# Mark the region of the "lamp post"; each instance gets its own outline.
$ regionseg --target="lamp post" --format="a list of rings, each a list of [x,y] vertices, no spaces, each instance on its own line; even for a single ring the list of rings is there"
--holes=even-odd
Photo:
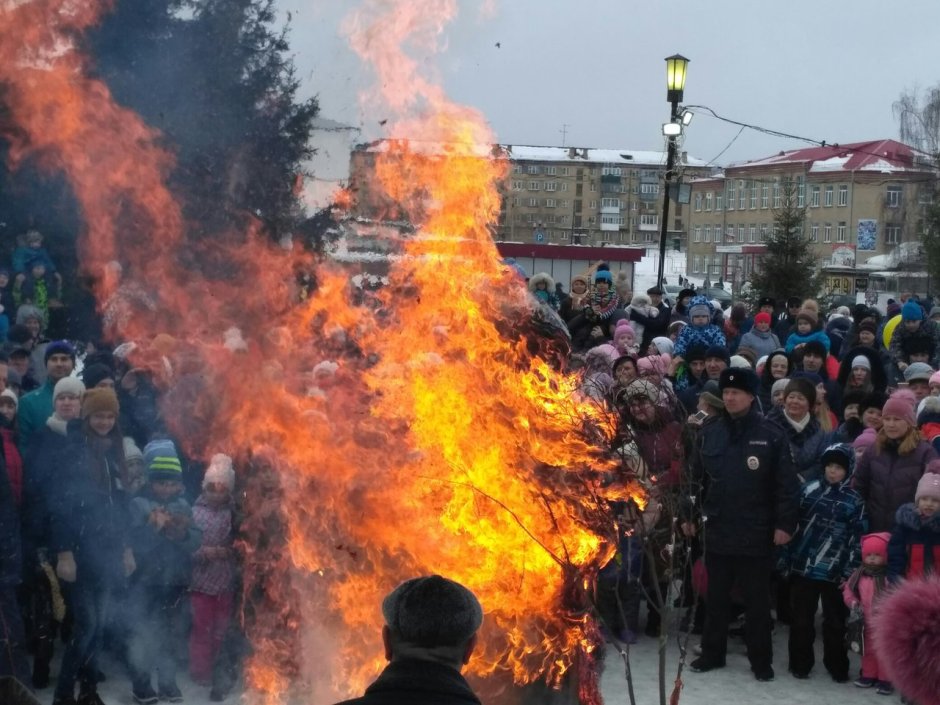
[[[689,60],[678,54],[665,58],[667,66],[667,100],[671,105],[670,122],[663,125],[663,133],[667,138],[667,160],[664,178],[664,191],[660,243],[660,254],[656,286],[662,286],[665,262],[667,237],[670,191],[670,186],[674,178],[674,173],[677,149],[677,137],[682,133],[682,122],[679,115],[679,103],[683,98],[684,88]]]

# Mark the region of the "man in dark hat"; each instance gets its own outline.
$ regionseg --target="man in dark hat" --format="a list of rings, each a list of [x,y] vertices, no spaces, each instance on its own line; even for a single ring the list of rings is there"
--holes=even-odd
[[[685,288],[678,293],[676,303],[673,309],[671,320],[673,322],[678,321],[682,321],[686,323],[690,323],[688,308],[689,303],[692,297],[695,293],[693,289],[689,288]]]
[[[437,575],[408,579],[383,599],[382,610],[385,623],[382,634],[387,666],[360,698],[346,701],[340,705],[479,705],[480,701],[460,673],[474,651],[483,617],[481,605],[473,593],[460,584]]]
[[[645,352],[653,338],[666,335],[671,319],[671,309],[663,300],[663,290],[655,286],[648,289],[646,293],[650,297],[651,305],[657,312],[655,316],[647,316],[631,309],[630,319],[644,325],[643,337],[641,343],[641,354]]]
[[[737,584],[745,605],[745,642],[752,671],[758,681],[773,681],[770,600],[769,588],[775,547],[788,543],[797,526],[799,486],[786,439],[779,428],[766,422],[753,403],[758,387],[758,377],[749,369],[729,368],[722,371],[719,384],[725,409],[716,421],[704,427],[696,441],[692,461],[692,500],[701,499],[701,526],[690,520],[682,524],[683,531],[690,536],[704,529],[705,563],[708,573],[705,626],[702,639],[702,655],[689,665],[693,671],[702,672],[725,667],[732,588]]]
[[[798,297],[789,297],[786,301],[786,311],[780,314],[776,325],[774,331],[778,338],[782,342],[786,341],[796,324],[796,318],[800,311],[802,304],[802,300]]]
[[[762,296],[758,302],[758,313],[766,313],[772,317],[773,317],[775,311],[776,305],[775,299],[769,296]]]

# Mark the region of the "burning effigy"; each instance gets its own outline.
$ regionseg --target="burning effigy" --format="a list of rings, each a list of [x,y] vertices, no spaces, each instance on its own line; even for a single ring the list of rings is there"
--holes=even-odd
[[[423,78],[405,50],[407,42],[431,43],[456,11],[456,0],[371,3],[351,15],[346,28],[354,48],[376,70],[384,101],[401,118],[390,125],[390,147],[377,158],[377,185],[405,209],[415,233],[399,242],[399,253],[371,307],[353,301],[348,271],[305,252],[278,247],[261,232],[245,231],[234,248],[207,241],[181,259],[188,224],[167,183],[173,168],[172,148],[136,114],[118,105],[103,83],[91,77],[75,38],[109,9],[107,0],[26,0],[0,4],[0,80],[6,88],[11,164],[30,157],[68,179],[83,212],[79,246],[83,268],[96,279],[99,307],[114,341],[133,341],[130,363],[150,371],[165,393],[164,414],[191,457],[207,459],[220,450],[236,458],[246,516],[240,546],[245,571],[242,618],[252,649],[246,672],[249,700],[275,704],[300,693],[311,703],[328,703],[359,692],[380,669],[380,598],[404,578],[435,572],[473,589],[486,611],[480,646],[467,671],[490,702],[511,702],[513,686],[575,682],[581,702],[598,703],[598,634],[591,599],[596,573],[618,550],[610,501],[632,499],[642,506],[646,492],[611,448],[617,419],[578,392],[578,378],[567,374],[525,334],[538,307],[515,272],[502,264],[488,229],[498,215],[506,161],[479,146],[495,142],[478,112],[449,103],[439,86]],[[311,272],[316,287],[300,296],[294,273]]]

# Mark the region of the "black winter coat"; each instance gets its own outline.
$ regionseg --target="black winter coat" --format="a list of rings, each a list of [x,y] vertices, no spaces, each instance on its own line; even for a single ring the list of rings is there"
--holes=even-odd
[[[462,676],[457,670],[436,662],[415,660],[392,661],[366,690],[362,697],[346,701],[338,705],[479,705],[480,701]]]
[[[784,434],[789,443],[791,459],[802,483],[822,478],[824,468],[821,463],[821,457],[826,448],[834,442],[833,435],[823,430],[815,417],[811,417],[806,427],[799,432],[788,422],[783,407],[774,407],[766,416],[768,422],[776,424]]]
[[[123,580],[123,550],[128,545],[129,519],[126,495],[120,486],[117,463],[110,453],[107,455],[108,479],[101,485],[93,478],[91,452],[80,421],[71,421],[68,426],[68,437],[70,463],[61,468],[50,491],[48,504],[50,536],[49,546],[52,554],[68,551],[72,552],[77,566],[78,580],[115,585]]]
[[[778,427],[770,423],[753,407],[744,417],[732,418],[726,412],[714,423],[704,426],[697,441],[692,467],[693,487],[700,482],[703,496],[702,505],[707,550],[721,555],[762,557],[771,555],[774,549],[773,534],[777,528],[793,536],[798,524],[800,487],[785,436]]]

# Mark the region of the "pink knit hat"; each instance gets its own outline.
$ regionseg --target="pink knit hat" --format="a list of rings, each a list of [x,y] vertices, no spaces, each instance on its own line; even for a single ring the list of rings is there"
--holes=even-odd
[[[862,557],[873,554],[880,555],[887,560],[887,550],[891,535],[889,532],[878,532],[865,535],[861,538]]]
[[[872,428],[866,428],[853,442],[853,448],[858,449],[867,449],[871,447],[876,443],[877,437],[876,431]]]
[[[933,472],[928,472],[923,475],[918,483],[914,501],[918,501],[921,497],[931,497],[940,501],[940,475]]]
[[[929,379],[929,385],[932,386],[936,385],[940,386],[940,371],[938,371],[933,373]]]
[[[663,376],[667,374],[671,363],[671,356],[667,354],[661,355],[651,355],[641,358],[637,362],[637,368],[641,376],[653,373]]]
[[[885,404],[882,410],[882,418],[889,416],[900,418],[907,422],[910,426],[916,426],[915,406],[906,396],[895,393],[888,400]]]

